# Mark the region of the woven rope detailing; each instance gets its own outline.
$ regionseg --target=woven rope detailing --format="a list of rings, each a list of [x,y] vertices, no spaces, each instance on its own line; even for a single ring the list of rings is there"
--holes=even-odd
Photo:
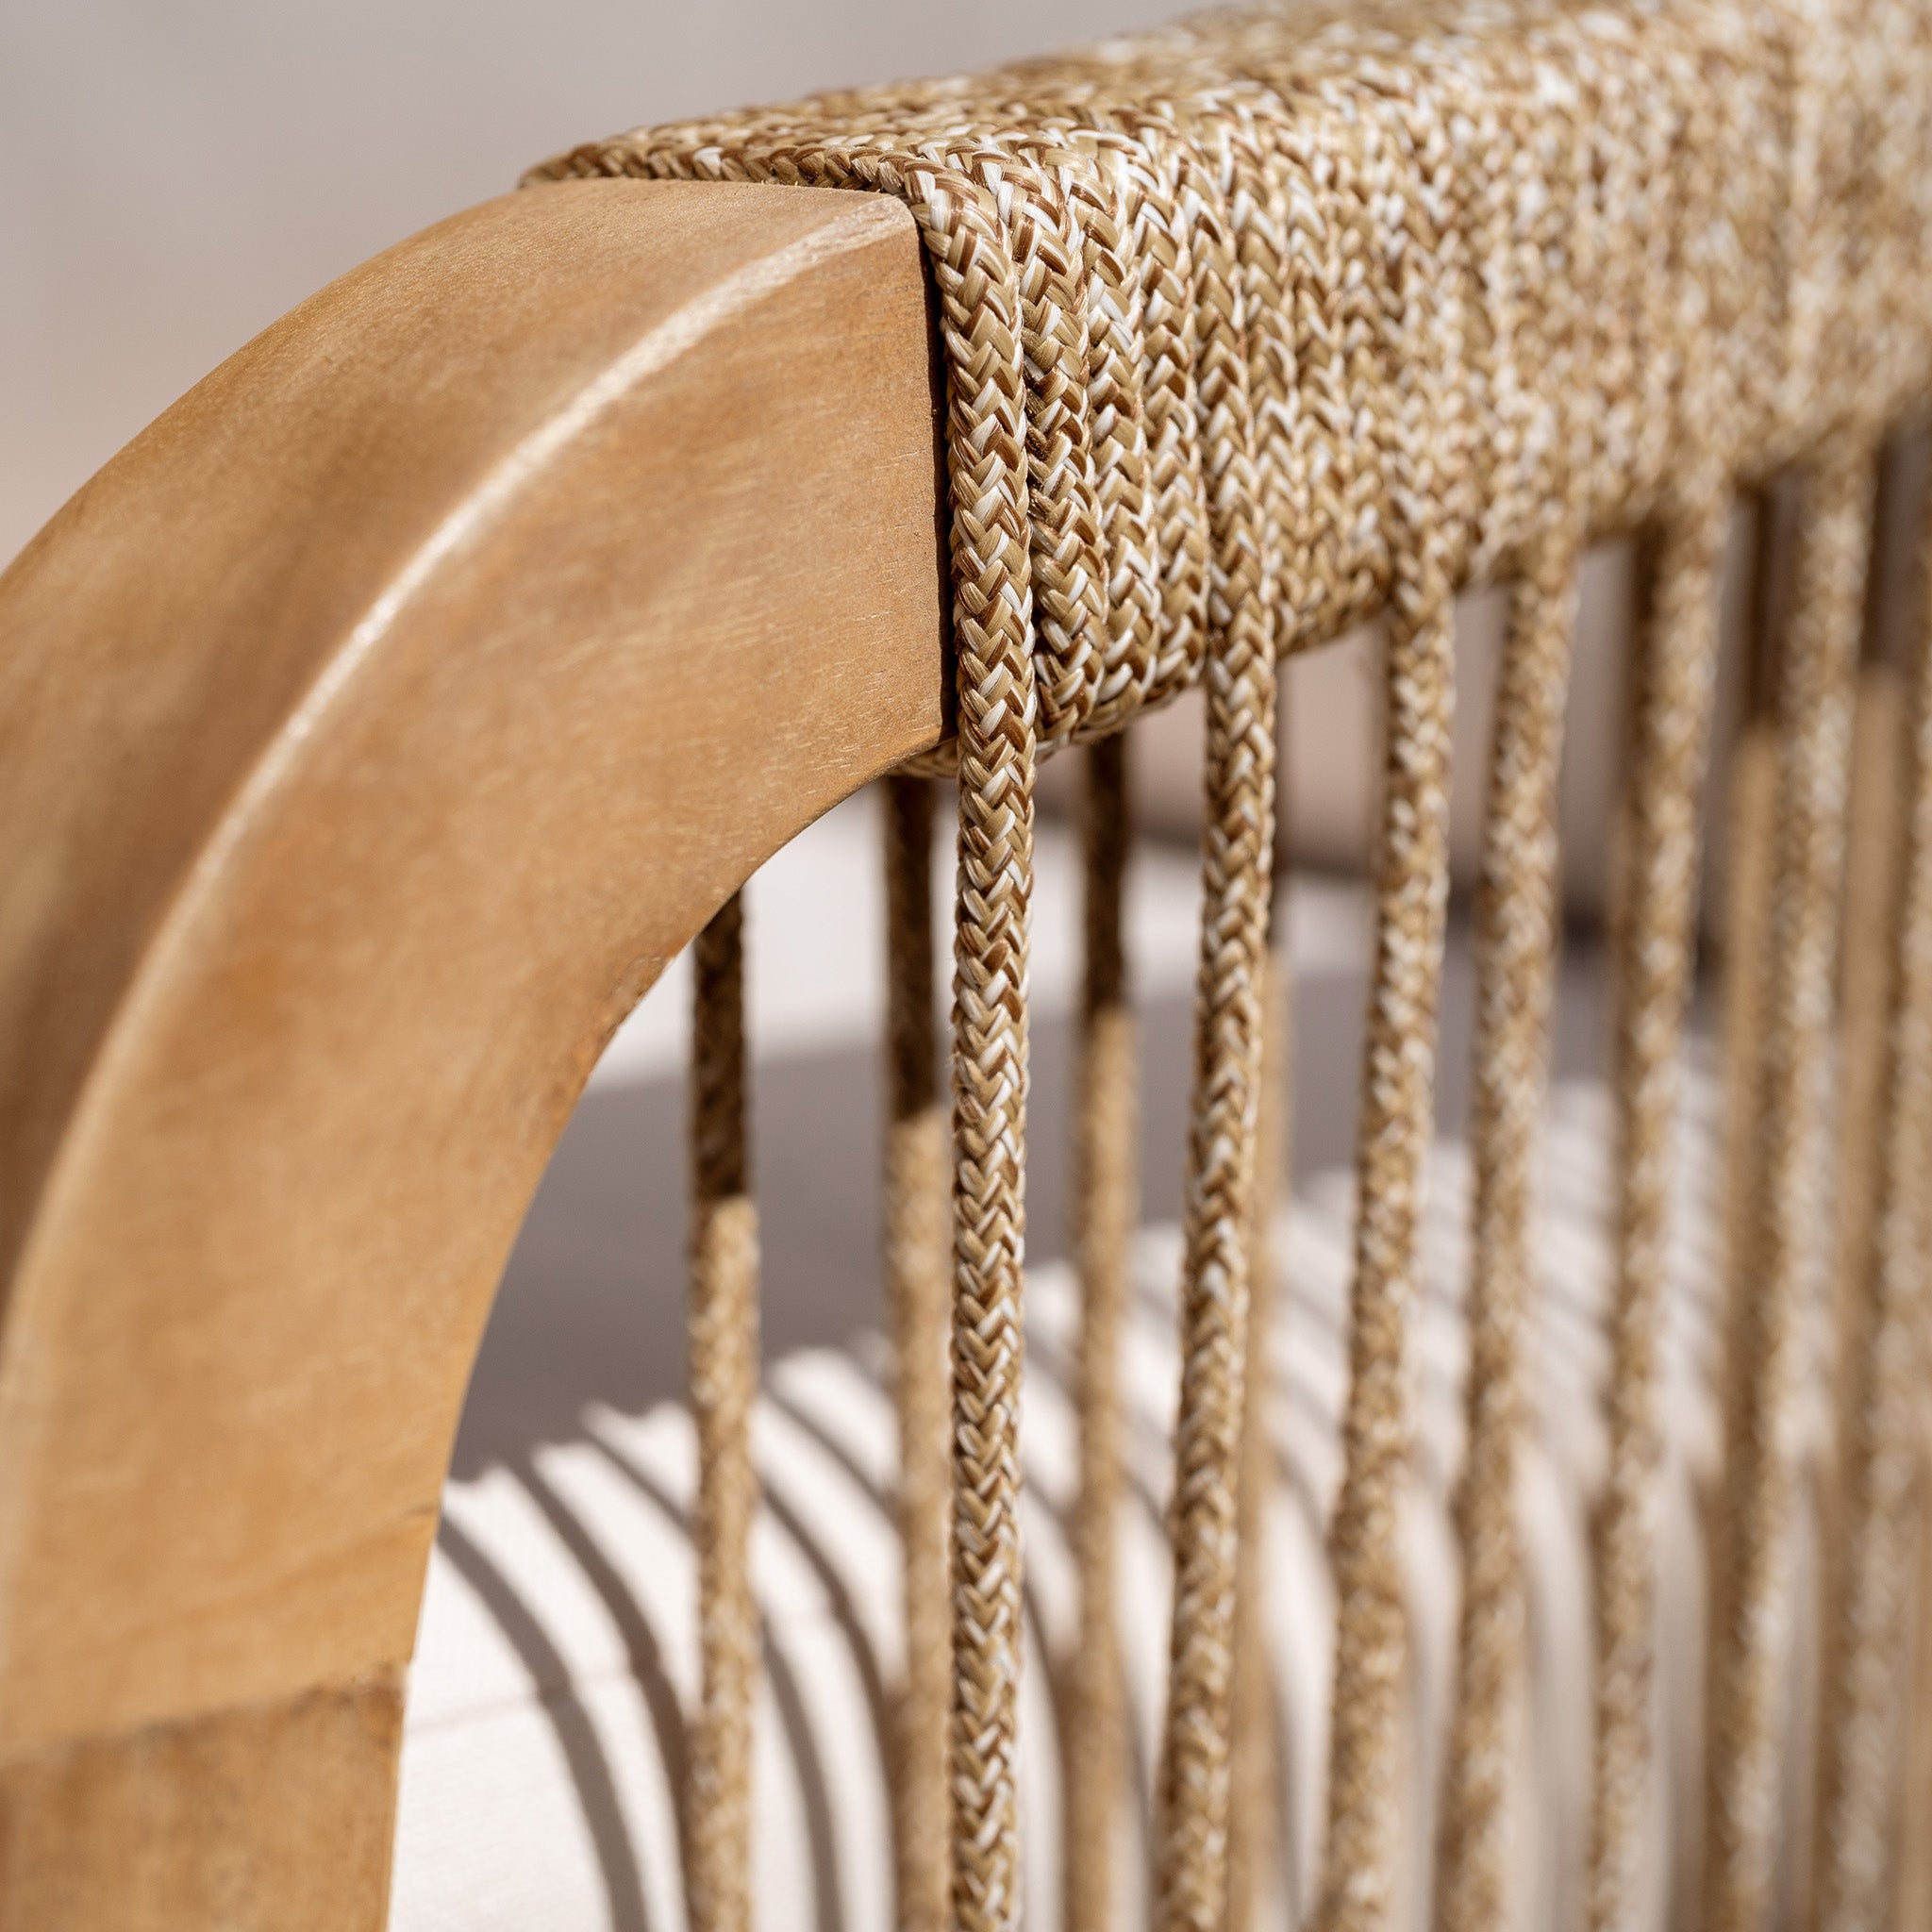
[[[694,1044],[691,1138],[693,1183],[688,1386],[697,1440],[699,1481],[693,1535],[698,1558],[701,1698],[691,1735],[686,1810],[689,1910],[693,1932],[750,1932],[751,1736],[759,1664],[759,1633],[749,1574],[749,1534],[758,1494],[749,1431],[758,1374],[758,1228],[749,1185],[745,1117],[741,907],[735,893],[700,935],[694,948]]]
[[[1407,1337],[1445,901],[1452,595],[1471,577],[1519,577],[1491,783],[1482,953],[1471,1467],[1461,1491],[1469,1590],[1439,1907],[1457,1929],[1491,1922],[1502,1902],[1503,1768],[1523,1583],[1510,1542],[1529,1151],[1541,1080],[1553,902],[1548,814],[1576,548],[1594,534],[1645,524],[1649,608],[1639,650],[1616,939],[1617,1263],[1607,1467],[1597,1525],[1592,1932],[1625,1924],[1635,1895],[1649,1757],[1659,1308],[1675,1070],[1690,985],[1717,580],[1730,483],[1803,458],[1814,482],[1787,674],[1758,1145],[1740,1218],[1764,1291],[1740,1338],[1712,1908],[1741,1927],[1762,1890],[1766,1672],[1776,1652],[1758,1618],[1786,1535],[1788,1478],[1775,1433],[1802,1224],[1796,1178],[1817,1117],[1848,661],[1842,614],[1861,568],[1860,463],[1925,383],[1932,315],[1932,13],[1924,0],[1586,8],[1454,1],[1219,16],[972,80],[829,95],[578,150],[540,173],[813,184],[892,194],[910,207],[927,249],[944,372],[960,789],[952,1071],[951,1741],[932,1739],[932,1579],[941,1544],[925,1357],[901,1364],[911,1619],[899,1799],[901,1914],[931,1925],[943,1865],[924,1820],[943,1763],[951,1809],[950,1914],[962,1932],[1009,1932],[1019,1922],[1015,1716],[1022,1621],[1017,1503],[1032,786],[1039,752],[1095,742],[1191,684],[1205,687],[1205,884],[1186,1192],[1171,1694],[1159,1761],[1157,1874],[1163,1932],[1238,1932],[1252,1907],[1255,1816],[1234,1716],[1252,1607],[1242,1607],[1276,661],[1380,610],[1390,618],[1375,952],[1360,1112],[1356,1288],[1343,1469],[1331,1531],[1339,1608],[1322,1932],[1380,1932],[1392,1894],[1397,1717],[1405,1665],[1396,1513],[1408,1453]],[[1119,999],[1089,1000],[1082,1024],[1081,1253],[1089,1326],[1081,1343],[1090,1513],[1104,1514],[1111,1471],[1110,1296],[1130,1197],[1127,1031]],[[910,1058],[931,1064],[916,1012],[923,931],[914,793],[894,789],[895,1083],[890,1187],[893,1320],[903,1349],[924,1353],[941,1223],[929,1176],[938,1131]],[[1106,1524],[1081,1554],[1084,1737],[1068,1819],[1069,1916],[1084,1928],[1106,1914],[1108,1740]],[[1107,914],[1110,856],[1089,851],[1090,911]],[[1090,931],[1090,971],[1109,971],[1118,930]],[[1877,1452],[1849,1451],[1847,1480],[1870,1483]],[[1119,776],[1102,754],[1093,782],[1102,811]]]
[[[1508,1737],[1524,1664],[1525,1611],[1516,1518],[1516,1453],[1522,1405],[1520,1341],[1528,1291],[1531,1171],[1544,1095],[1555,958],[1557,899],[1557,783],[1574,611],[1576,558],[1574,533],[1562,532],[1541,546],[1514,596],[1495,710],[1481,880],[1475,908],[1477,1003],[1472,1145],[1474,1167],[1474,1227],[1469,1298],[1468,1442],[1457,1507],[1463,1580],[1457,1661],[1457,1697],[1449,1749],[1436,1917],[1444,1932],[1479,1932],[1512,1921],[1506,1889]]]
[[[1805,475],[1806,506],[1777,689],[1779,759],[1776,871],[1771,904],[1769,965],[1742,1252],[1729,1316],[1725,1486],[1713,1582],[1712,1740],[1707,1826],[1705,1919],[1714,1932],[1742,1932],[1762,1923],[1774,1849],[1777,1726],[1796,1469],[1789,1421],[1807,1276],[1807,1243],[1819,1219],[1835,954],[1835,896],[1841,875],[1845,774],[1870,529],[1873,462],[1869,448],[1847,440],[1833,442]]]
[[[1275,1449],[1271,1436],[1267,1377],[1259,1372],[1245,1377],[1241,1429],[1233,1669],[1226,1932],[1253,1932],[1285,1907],[1273,1881],[1279,1851],[1282,1791],[1265,1617],[1269,1573],[1267,1506],[1274,1485]],[[1292,987],[1279,892],[1274,905],[1262,991],[1261,1088],[1255,1138],[1256,1178],[1252,1211],[1248,1358],[1254,1365],[1267,1362],[1274,1306],[1275,1259],[1271,1236],[1274,1216],[1287,1201],[1291,1127],[1289,1100],[1292,1041]]]
[[[1820,1817],[1817,1924],[1825,1932],[1879,1923],[1884,1911],[1893,1821],[1924,1814],[1890,1808],[1905,1743],[1897,1690],[1915,1578],[1914,1485],[1923,1485],[1924,1421],[1919,1344],[1925,1320],[1924,1175],[1932,1171],[1932,628],[1922,615],[1906,704],[1895,708],[1889,679],[1874,690],[1870,723],[1875,739],[1906,730],[1890,759],[1867,745],[1881,771],[1904,758],[1904,782],[1867,821],[1874,870],[1895,874],[1872,896],[1880,908],[1872,1010],[1880,1015],[1870,1187],[1844,1244],[1854,1265],[1847,1276],[1840,1446],[1843,1463],[1836,1594],[1827,1655],[1823,1804]]]
[[[906,1668],[896,1713],[892,1788],[896,1894],[901,1932],[941,1932],[950,1911],[950,1869],[945,1777],[949,1701],[948,1504],[946,1333],[949,1267],[945,1120],[940,1098],[935,989],[931,857],[934,829],[933,787],[926,779],[902,776],[886,780],[883,791],[888,945],[888,1120],[885,1182],[885,1274],[900,1445],[897,1517],[903,1562]]]
[[[1096,744],[1089,755],[1082,819],[1084,972],[1081,986],[1074,1145],[1074,1249],[1081,1288],[1081,1316],[1075,1368],[1080,1483],[1074,1531],[1079,1591],[1079,1634],[1069,1695],[1063,1913],[1066,1932],[1110,1932],[1114,1889],[1113,1843],[1125,1793],[1126,1734],[1115,1610],[1116,1524],[1121,1497],[1119,1348],[1127,1286],[1128,1244],[1137,1222],[1137,1080],[1135,1030],[1128,1004],[1123,923],[1129,831],[1126,740],[1117,735]]]
[[[1594,1574],[1597,1669],[1590,1921],[1593,1932],[1622,1932],[1637,1893],[1650,1747],[1650,1690],[1654,1632],[1659,1323],[1677,1088],[1677,1051],[1690,980],[1702,784],[1717,650],[1717,569],[1724,535],[1723,501],[1714,492],[1665,521],[1645,557],[1647,600],[1633,667],[1636,693],[1617,908],[1615,1056],[1616,1214],[1607,1407],[1608,1464],[1595,1526]]]
[[[1328,1840],[1321,1908],[1321,1932],[1366,1932],[1383,1924],[1389,1907],[1393,1863],[1397,1710],[1406,1643],[1397,1552],[1397,1509],[1407,1449],[1406,1337],[1413,1283],[1420,1168],[1430,1139],[1434,1028],[1446,898],[1447,767],[1451,696],[1451,638],[1447,592],[1438,574],[1433,603],[1418,598],[1418,621],[1395,625],[1389,643],[1378,918],[1358,1138],[1358,1206],[1349,1393],[1343,1417],[1344,1474],[1329,1538],[1339,1609],[1331,1744]]]

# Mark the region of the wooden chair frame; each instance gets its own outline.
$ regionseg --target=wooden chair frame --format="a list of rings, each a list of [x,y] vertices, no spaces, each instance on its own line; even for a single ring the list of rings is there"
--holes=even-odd
[[[825,808],[944,733],[949,679],[927,296],[912,216],[889,199],[827,192],[608,181],[551,186],[483,205],[399,245],[308,301],[199,385],[80,491],[0,580],[0,1925],[379,1927],[385,1919],[404,1684],[442,1479],[491,1299],[529,1198],[603,1042],[660,971],[756,867]]]

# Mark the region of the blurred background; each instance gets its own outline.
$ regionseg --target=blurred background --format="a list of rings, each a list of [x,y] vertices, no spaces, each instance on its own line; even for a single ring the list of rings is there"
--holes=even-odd
[[[509,189],[529,164],[573,143],[638,125],[790,96],[824,86],[918,76],[988,64],[1174,16],[1182,0],[571,0],[559,5],[513,0],[7,0],[0,12],[0,564],[4,564],[82,481],[183,391],[285,310],[362,259],[442,216]]]

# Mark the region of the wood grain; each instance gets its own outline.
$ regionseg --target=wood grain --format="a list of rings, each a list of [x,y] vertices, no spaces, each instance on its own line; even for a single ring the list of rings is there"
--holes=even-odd
[[[666,963],[759,861],[859,783],[941,737],[947,668],[936,531],[935,407],[920,251],[909,215],[881,197],[726,186],[600,182],[547,187],[481,207],[406,242],[313,298],[210,376],[102,472],[0,578],[0,1924],[148,1924],[130,1908],[47,1915],[45,1833],[74,1818],[75,1854],[152,1828],[273,1853],[316,1710],[391,1678],[410,1651],[427,1547],[468,1373],[504,1260],[553,1144],[605,1040]],[[250,1711],[249,1772],[225,1807],[58,1795],[139,1760],[189,1782],[230,1777],[223,1750],[155,1755],[155,1737],[205,1738]],[[387,1821],[393,1739],[342,1771],[350,1811]],[[327,1923],[379,1923],[375,1866],[341,1858]],[[185,1841],[167,1854],[188,1901],[201,1854]]]

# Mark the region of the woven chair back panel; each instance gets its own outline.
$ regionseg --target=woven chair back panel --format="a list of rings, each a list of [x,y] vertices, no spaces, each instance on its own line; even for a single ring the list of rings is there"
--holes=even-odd
[[[1526,1909],[1512,1876],[1526,1802],[1518,1770],[1531,1573],[1525,1526],[1533,1261],[1559,894],[1556,827],[1582,549],[1593,537],[1634,532],[1640,557],[1607,949],[1615,971],[1601,1467],[1591,1479],[1587,1803],[1577,1917],[1598,1932],[1630,1924],[1654,1875],[1674,1204],[1701,922],[1724,937],[1721,1239],[1709,1265],[1716,1407],[1694,1920],[1711,1932],[1750,1932],[1795,1885],[1821,1926],[1875,1926],[1907,1884],[1897,1821],[1922,1483],[1925,1173],[1932,1082],[1932,655],[1921,605],[1875,682],[1862,674],[1880,447],[1923,401],[1932,348],[1932,18],[1923,0],[1842,6],[1462,4],[1232,13],[971,79],[824,96],[576,149],[536,173],[797,183],[900,197],[925,238],[945,377],[958,735],[891,782],[892,947],[889,1259],[908,1659],[895,1696],[894,1882],[900,1924],[1010,1932],[1024,1913],[1019,1765],[1028,1605],[1024,1573],[1024,1176],[1034,772],[1041,756],[1084,746],[1086,971],[1076,1150],[1078,1315],[1069,1366],[1079,1478],[1072,1506],[1079,1666],[1066,1694],[1061,1915],[1076,1932],[1113,1924],[1129,1733],[1117,1608],[1128,1260],[1136,1215],[1132,977],[1120,935],[1128,831],[1124,730],[1182,690],[1198,687],[1204,718],[1201,924],[1165,1512],[1172,1581],[1158,1744],[1151,1748],[1149,1917],[1163,1932],[1232,1932],[1279,1894],[1279,1755],[1267,1721],[1273,1484],[1263,1417],[1293,961],[1274,915],[1278,663],[1367,618],[1381,618],[1375,905],[1326,1571],[1335,1595],[1318,1847],[1303,1898],[1319,1932],[1382,1932],[1424,1896],[1429,1923],[1476,1932]],[[686,1791],[684,1864],[700,1932],[744,1932],[758,1648],[749,1558],[758,1228],[745,1146],[735,907],[700,947],[691,1397],[701,1656]],[[1441,1767],[1420,1828],[1402,1797],[1414,1778],[1406,1705],[1423,1641],[1405,1586],[1406,1498],[1417,1455],[1417,1308],[1449,885],[1455,598],[1494,581],[1508,604],[1486,744],[1471,916],[1476,988],[1460,1443],[1452,1482],[1457,1571]],[[1773,479],[1751,721],[1725,810],[1734,819],[1722,917],[1700,906],[1721,582],[1732,502]],[[1807,1542],[1802,1431],[1795,1420],[1829,1359],[1829,1504],[1816,1640],[1800,1640],[1792,1578]],[[957,776],[957,901],[945,1080],[934,1022],[928,774]],[[1816,1654],[1815,1797],[1795,1852],[1785,1807],[1792,1645]]]

